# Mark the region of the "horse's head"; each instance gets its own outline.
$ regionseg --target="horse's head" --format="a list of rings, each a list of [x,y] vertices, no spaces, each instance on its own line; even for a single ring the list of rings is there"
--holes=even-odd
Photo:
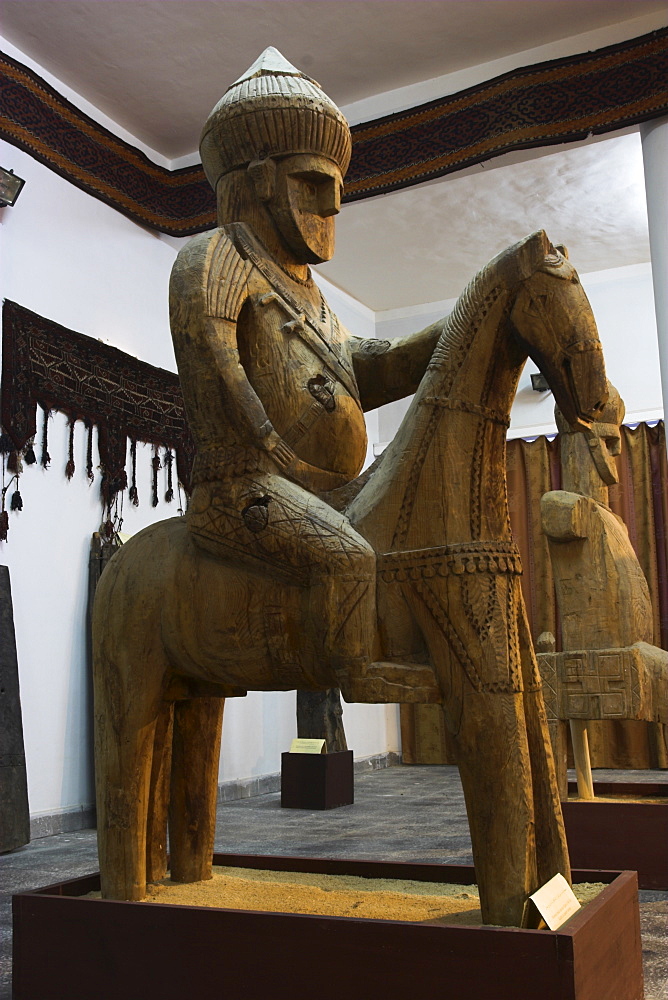
[[[586,430],[602,409],[607,399],[607,385],[602,351],[592,310],[575,270],[569,262],[564,247],[554,248],[541,230],[523,243],[519,290],[512,309],[510,319],[517,337],[546,378],[561,411],[573,429]]]

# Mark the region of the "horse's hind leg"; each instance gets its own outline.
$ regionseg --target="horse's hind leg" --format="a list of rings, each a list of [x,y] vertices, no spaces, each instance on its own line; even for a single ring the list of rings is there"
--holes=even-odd
[[[157,698],[143,700],[137,692],[134,697],[129,697],[114,664],[101,664],[98,658],[96,665],[95,705],[95,750],[98,844],[103,898],[130,900],[142,900],[146,891],[146,831],[153,746],[158,710]]]
[[[146,871],[147,882],[156,882],[165,877],[167,870],[167,829],[170,788],[172,746],[173,714],[173,703],[164,703],[156,723],[150,781],[149,803],[147,820]]]
[[[212,860],[216,814],[218,765],[219,761],[224,698],[203,697],[175,702],[174,714],[171,791],[169,816],[171,871],[172,880],[179,882],[192,882],[211,878]]]

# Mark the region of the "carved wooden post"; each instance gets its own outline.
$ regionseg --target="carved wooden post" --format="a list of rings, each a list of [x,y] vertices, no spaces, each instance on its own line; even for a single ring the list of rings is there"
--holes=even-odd
[[[17,659],[9,569],[5,566],[0,566],[0,852],[14,850],[30,841],[30,825],[28,805],[27,782]]]
[[[348,750],[342,715],[342,709],[339,689],[333,688],[320,692],[297,690],[297,732],[299,738],[318,739],[325,739],[328,753]]]
[[[554,635],[550,632],[542,632],[536,642],[536,652],[541,669],[544,697],[550,737],[555,764],[556,777],[561,801],[568,800],[568,784],[567,767],[568,751],[567,724],[559,716],[559,701],[557,688],[558,684],[553,657],[545,657],[541,654],[554,654],[556,647],[556,641]]]
[[[587,727],[587,721],[580,719],[570,719],[570,726],[578,791],[579,797],[586,800],[594,799],[595,795],[594,791],[590,757]]]

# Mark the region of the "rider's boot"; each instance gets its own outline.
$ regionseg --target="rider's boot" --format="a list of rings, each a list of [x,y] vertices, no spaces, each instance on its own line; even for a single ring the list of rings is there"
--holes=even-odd
[[[324,655],[335,671],[337,684],[346,702],[385,703],[409,702],[436,703],[441,702],[441,695],[431,666],[376,660],[380,651],[376,646],[376,606],[374,581],[340,575],[327,578],[315,587],[312,597],[314,613],[319,609],[319,616],[311,619],[325,626]]]
[[[437,704],[442,702],[442,695],[432,668],[427,665],[381,661],[373,661],[363,664],[351,663],[347,666],[342,664],[337,676],[342,695],[345,701],[351,703],[424,703]]]

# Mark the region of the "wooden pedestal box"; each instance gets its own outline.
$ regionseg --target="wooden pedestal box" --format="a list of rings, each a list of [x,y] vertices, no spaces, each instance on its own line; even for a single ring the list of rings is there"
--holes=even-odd
[[[571,863],[574,868],[598,868],[618,870],[630,869],[638,872],[639,887],[643,889],[668,889],[668,802],[652,802],[653,798],[668,797],[668,785],[657,783],[594,782],[595,795],[606,796],[619,796],[647,800],[641,801],[567,801],[562,803]],[[577,793],[577,785],[569,782],[569,791]]]
[[[82,895],[99,887],[99,875],[78,879],[14,896],[14,1000],[183,1000],[289,1000],[312,995],[320,1000],[391,1000],[455,998],[465,1000],[641,1000],[643,993],[639,915],[636,872],[584,872],[574,872],[574,881],[602,881],[610,884],[559,931],[455,926],[86,899]],[[253,868],[471,884],[476,881],[473,867],[215,854],[213,863]]]
[[[324,810],[354,803],[353,750],[347,750],[328,754],[283,753],[281,763],[281,807],[315,810]]]

